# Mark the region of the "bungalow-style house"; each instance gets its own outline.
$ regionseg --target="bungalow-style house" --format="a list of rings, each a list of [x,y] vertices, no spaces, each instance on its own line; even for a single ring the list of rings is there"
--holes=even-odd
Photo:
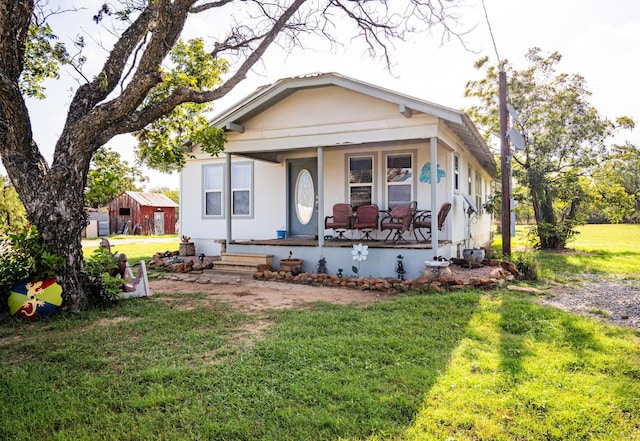
[[[110,234],[131,234],[156,235],[175,234],[175,227],[177,219],[176,211],[178,204],[162,193],[150,193],[130,191],[126,191],[108,203],[109,221]]]
[[[491,195],[496,168],[494,157],[468,116],[463,112],[382,88],[334,73],[326,73],[283,79],[258,90],[212,120],[211,124],[227,130],[227,144],[221,157],[211,157],[194,147],[186,166],[180,175],[181,205],[180,234],[190,236],[198,254],[218,255],[222,243],[226,243],[226,253],[272,254],[274,267],[289,256],[304,259],[303,270],[316,273],[320,259],[324,258],[328,272],[335,274],[341,267],[347,276],[353,271],[352,245],[360,243],[368,246],[368,258],[360,263],[359,276],[396,277],[399,254],[407,278],[417,278],[425,269],[425,263],[440,258],[462,257],[462,249],[481,246],[492,240],[492,217],[481,208]],[[436,214],[428,219],[425,240],[408,224],[391,240],[384,240],[391,231],[380,231],[380,223],[390,209],[404,205],[410,206],[413,211],[431,210]],[[333,215],[334,204],[348,204],[355,215],[361,205],[375,205],[380,216],[373,229],[357,230],[352,222],[344,229],[325,228],[325,217]],[[452,205],[438,230],[438,212],[445,203]]]

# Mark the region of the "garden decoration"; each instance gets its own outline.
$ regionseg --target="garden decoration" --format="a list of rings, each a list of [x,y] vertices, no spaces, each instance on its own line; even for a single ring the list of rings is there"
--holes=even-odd
[[[368,253],[368,246],[361,243],[355,245],[354,244],[351,252],[353,259],[358,261],[358,266],[352,266],[352,270],[355,274],[359,274],[360,264],[363,260],[366,260]]]
[[[428,162],[423,165],[420,176],[420,182],[430,184],[431,182],[431,164],[432,163]],[[437,183],[441,183],[440,182],[442,178],[446,177],[446,172],[440,168],[439,164],[437,164]]]
[[[395,269],[399,279],[404,281],[404,275],[406,271],[404,268],[403,261],[403,256],[398,254],[397,258],[396,267]]]
[[[318,264],[317,273],[320,274],[324,274],[328,273],[326,265],[326,258],[322,257],[319,260]]]
[[[62,303],[62,288],[54,278],[39,281],[33,281],[30,279],[26,279],[12,287],[8,302],[11,315],[33,320],[39,318],[45,318],[53,315]]]

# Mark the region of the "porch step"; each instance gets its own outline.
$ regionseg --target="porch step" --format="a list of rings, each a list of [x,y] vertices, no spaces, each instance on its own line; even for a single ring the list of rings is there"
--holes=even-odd
[[[242,272],[255,272],[258,264],[263,264],[272,265],[273,259],[273,255],[267,254],[255,254],[233,253],[221,253],[221,260],[213,262],[213,269],[216,270]]]

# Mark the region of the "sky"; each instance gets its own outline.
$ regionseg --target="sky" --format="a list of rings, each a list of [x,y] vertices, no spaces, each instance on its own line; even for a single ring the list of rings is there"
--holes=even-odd
[[[610,0],[606,2],[590,0],[484,0],[486,16],[480,0],[464,0],[465,5],[460,10],[460,29],[468,31],[463,37],[465,46],[456,39],[441,41],[440,32],[414,34],[409,41],[396,43],[391,53],[391,72],[381,60],[370,58],[361,47],[350,42],[332,52],[325,48],[312,48],[285,53],[279,48],[272,48],[241,84],[225,97],[214,104],[214,113],[221,112],[262,86],[283,78],[321,72],[336,72],[353,78],[439,104],[458,109],[470,106],[473,102],[463,96],[466,82],[484,76],[472,66],[474,61],[483,56],[489,56],[492,63],[497,63],[497,55],[520,69],[526,66],[524,56],[530,47],[540,47],[545,54],[557,51],[563,55],[558,71],[583,75],[592,94],[590,102],[602,114],[611,119],[624,115],[632,117],[639,126],[636,131],[619,134],[615,143],[629,141],[640,147],[640,0]],[[28,100],[34,136],[45,156],[50,160],[57,137],[62,129],[71,91],[76,84],[68,73],[61,76],[65,88],[46,83],[48,99],[44,101]],[[178,173],[165,174],[145,169],[150,181],[144,185],[149,190],[160,186],[178,189]],[[130,135],[115,137],[108,145],[132,165],[134,161],[132,149],[135,142]],[[67,16],[61,16],[58,28],[53,28],[65,42],[64,30],[70,32],[65,41],[72,39],[78,32]],[[190,27],[191,32],[197,33],[201,24]],[[487,22],[487,16],[493,34],[492,40]],[[85,31],[91,27],[91,22],[84,24]]]

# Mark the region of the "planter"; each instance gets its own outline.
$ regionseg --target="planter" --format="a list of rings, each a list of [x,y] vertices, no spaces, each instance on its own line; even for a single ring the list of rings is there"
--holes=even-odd
[[[293,258],[286,259],[279,259],[280,271],[290,272],[295,275],[302,272],[303,259]]]
[[[480,264],[483,260],[485,256],[485,250],[481,248],[477,249],[476,248],[472,249],[463,249],[463,259],[470,264]]]
[[[195,244],[192,242],[183,242],[179,244],[179,256],[195,256]]]
[[[285,239],[286,237],[286,230],[277,230],[277,238],[280,239]]]

